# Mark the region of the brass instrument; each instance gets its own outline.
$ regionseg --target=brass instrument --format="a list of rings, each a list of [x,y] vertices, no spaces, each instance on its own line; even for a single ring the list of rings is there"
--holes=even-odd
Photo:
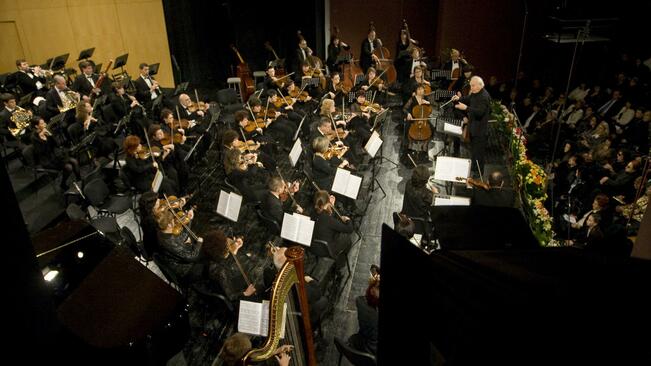
[[[71,90],[67,90],[63,92],[66,98],[62,98],[62,102],[63,106],[59,107],[60,114],[68,111],[69,110],[76,108],[80,100],[80,98],[79,94]]]
[[[29,126],[32,115],[31,111],[26,110],[18,106],[17,106],[15,112],[11,115],[10,119],[16,127],[14,128],[9,128],[10,133],[15,137],[24,133],[25,129]]]

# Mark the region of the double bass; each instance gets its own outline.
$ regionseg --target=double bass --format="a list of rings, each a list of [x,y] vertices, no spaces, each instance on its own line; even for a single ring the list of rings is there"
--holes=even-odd
[[[236,47],[233,45],[231,45],[231,49],[235,52],[236,56],[238,57],[239,63],[236,68],[236,73],[237,77],[242,81],[240,86],[243,100],[248,100],[249,96],[255,92],[255,84],[251,73],[247,63],[243,59]]]
[[[284,68],[284,59],[280,59],[269,41],[266,41],[264,44],[265,49],[271,52],[276,60],[272,61],[276,71],[276,76],[280,77],[286,75],[286,72]]]
[[[376,63],[376,69],[379,74],[383,73],[386,74],[387,83],[392,84],[396,82],[397,78],[397,72],[391,58],[391,54],[387,47],[384,46],[379,38],[376,38],[379,46],[373,50],[373,55],[377,56],[378,60]],[[371,29],[375,29],[372,21],[370,25]]]

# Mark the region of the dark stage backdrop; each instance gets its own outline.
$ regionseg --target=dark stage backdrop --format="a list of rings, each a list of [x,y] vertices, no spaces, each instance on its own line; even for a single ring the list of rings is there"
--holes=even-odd
[[[185,1],[163,0],[170,50],[180,70],[180,74],[175,72],[175,81],[189,81],[193,85],[207,87],[224,87],[227,77],[232,76],[238,60],[229,46],[234,43],[252,71],[263,70],[265,63],[273,58],[263,45],[268,40],[280,58],[293,53],[298,43],[296,35],[297,30],[301,30],[309,45],[315,52],[323,48],[323,0],[313,0],[301,2],[300,6],[260,5],[256,2],[242,1],[203,1],[195,0]],[[317,45],[317,37],[321,43]]]

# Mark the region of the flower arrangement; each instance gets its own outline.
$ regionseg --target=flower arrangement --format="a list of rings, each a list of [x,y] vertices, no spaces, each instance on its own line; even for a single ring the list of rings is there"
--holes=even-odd
[[[514,182],[515,189],[523,194],[523,209],[528,220],[533,233],[542,246],[553,245],[552,219],[544,204],[547,198],[547,175],[543,168],[532,161],[527,157],[526,138],[521,128],[516,127],[514,115],[508,112],[507,108],[498,102],[494,102],[491,107],[493,119],[497,121],[498,130],[508,137],[508,148],[511,164],[510,169]]]

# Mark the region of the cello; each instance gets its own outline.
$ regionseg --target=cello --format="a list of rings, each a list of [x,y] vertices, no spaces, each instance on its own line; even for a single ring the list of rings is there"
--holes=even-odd
[[[235,53],[238,58],[239,62],[236,69],[237,71],[237,76],[242,81],[240,86],[243,100],[248,100],[249,96],[253,94],[255,90],[255,86],[253,78],[247,63],[246,64],[236,47],[231,44],[231,48]]]
[[[413,107],[411,112],[413,119],[409,128],[408,134],[410,142],[413,146],[410,150],[423,151],[427,151],[427,143],[432,136],[432,130],[429,121],[429,117],[432,112],[432,107],[428,104],[421,104]]]
[[[397,79],[397,72],[393,63],[390,52],[387,47],[384,46],[379,38],[376,38],[378,45],[378,47],[373,50],[373,54],[377,57],[378,61],[376,63],[376,70],[380,73],[385,73],[387,82],[389,85],[395,83]],[[372,21],[370,24],[370,29],[376,30]]]

